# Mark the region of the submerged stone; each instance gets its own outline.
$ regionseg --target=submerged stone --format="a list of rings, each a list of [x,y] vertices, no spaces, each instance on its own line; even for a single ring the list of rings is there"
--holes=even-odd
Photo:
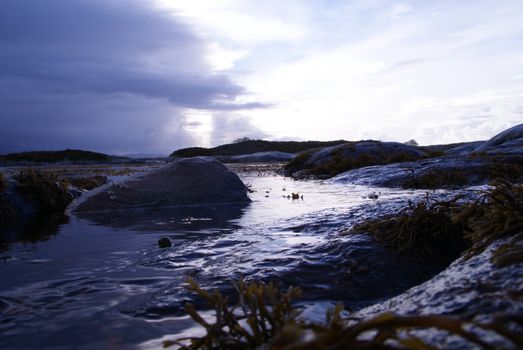
[[[172,243],[170,239],[167,237],[161,237],[157,242],[159,248],[168,248],[172,247]]]

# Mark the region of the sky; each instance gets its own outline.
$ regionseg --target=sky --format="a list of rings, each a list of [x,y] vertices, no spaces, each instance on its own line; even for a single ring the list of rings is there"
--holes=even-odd
[[[406,1],[370,0],[263,0],[1,0],[0,5],[0,153],[34,150],[76,148],[115,154],[167,154],[178,148],[193,146],[214,146],[245,137],[272,140],[351,140],[370,139],[404,142],[414,138],[420,145],[484,140],[509,127],[523,122],[523,4],[521,0]]]

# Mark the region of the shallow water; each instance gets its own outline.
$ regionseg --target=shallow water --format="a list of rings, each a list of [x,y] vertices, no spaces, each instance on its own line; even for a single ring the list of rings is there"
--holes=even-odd
[[[283,286],[300,285],[304,290],[303,304],[312,318],[331,302],[342,301],[350,308],[360,308],[396,294],[435,273],[441,266],[414,265],[408,258],[396,256],[363,235],[343,236],[340,231],[365,218],[396,211],[410,198],[422,192],[376,189],[315,181],[296,181],[271,174],[258,174],[254,172],[241,174],[245,183],[250,184],[256,192],[249,194],[253,202],[244,207],[230,206],[198,207],[112,214],[84,219],[72,216],[44,241],[11,244],[8,249],[0,253],[0,348],[98,349],[111,348],[156,348],[161,337],[195,334],[194,324],[184,315],[183,304],[195,297],[183,289],[187,277],[193,277],[204,287],[217,287],[228,291],[230,279],[241,277],[272,280]],[[157,239],[167,235],[173,242],[173,248],[159,249],[156,245]],[[286,197],[296,191],[304,199],[292,200]],[[377,200],[369,199],[367,195],[373,192],[380,193]],[[197,299],[196,307],[205,308]]]

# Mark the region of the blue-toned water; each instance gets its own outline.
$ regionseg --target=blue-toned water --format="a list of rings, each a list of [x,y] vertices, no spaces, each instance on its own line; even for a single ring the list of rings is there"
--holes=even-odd
[[[342,301],[350,308],[357,308],[383,299],[427,278],[436,268],[432,266],[414,266],[408,258],[394,255],[364,235],[341,235],[344,229],[365,218],[395,211],[420,192],[374,189],[314,181],[296,181],[272,174],[243,171],[242,178],[255,192],[250,194],[253,203],[243,207],[231,206],[175,208],[100,215],[86,219],[72,215],[44,240],[28,243],[26,236],[0,253],[0,349],[90,349],[155,348],[160,346],[160,339],[197,333],[191,320],[184,314],[183,304],[191,299],[200,310],[205,306],[184,289],[184,284],[188,277],[195,278],[203,287],[229,290],[230,280],[242,276],[255,279],[271,280],[283,286],[300,285],[304,291],[303,305],[312,310],[323,310],[321,304]],[[173,248],[159,249],[155,242],[165,235],[173,241]],[[366,197],[370,192],[381,192],[377,200]],[[293,191],[300,194],[299,201],[287,198]],[[46,228],[33,227],[37,232]]]

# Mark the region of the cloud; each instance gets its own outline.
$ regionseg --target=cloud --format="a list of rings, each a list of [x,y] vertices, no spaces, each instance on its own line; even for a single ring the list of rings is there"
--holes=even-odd
[[[197,36],[189,25],[178,18],[152,7],[147,1],[129,0],[124,2],[113,0],[5,0],[0,3],[0,99],[1,111],[0,151],[11,151],[46,148],[79,147],[111,152],[169,152],[174,147],[184,146],[192,143],[191,136],[183,127],[183,109],[231,110],[261,108],[266,106],[257,102],[237,103],[237,98],[246,92],[243,87],[235,83],[225,75],[214,72],[206,58],[207,43]]]
[[[233,115],[229,114],[217,113],[212,116],[212,130],[210,140],[210,145],[218,145],[230,143],[236,139],[246,137],[252,139],[262,139],[270,136],[254,125],[249,117],[235,114]]]
[[[395,19],[399,19],[404,15],[412,11],[413,9],[412,5],[407,4],[403,3],[399,3],[401,4],[397,4],[392,8],[391,13],[391,18]]]

